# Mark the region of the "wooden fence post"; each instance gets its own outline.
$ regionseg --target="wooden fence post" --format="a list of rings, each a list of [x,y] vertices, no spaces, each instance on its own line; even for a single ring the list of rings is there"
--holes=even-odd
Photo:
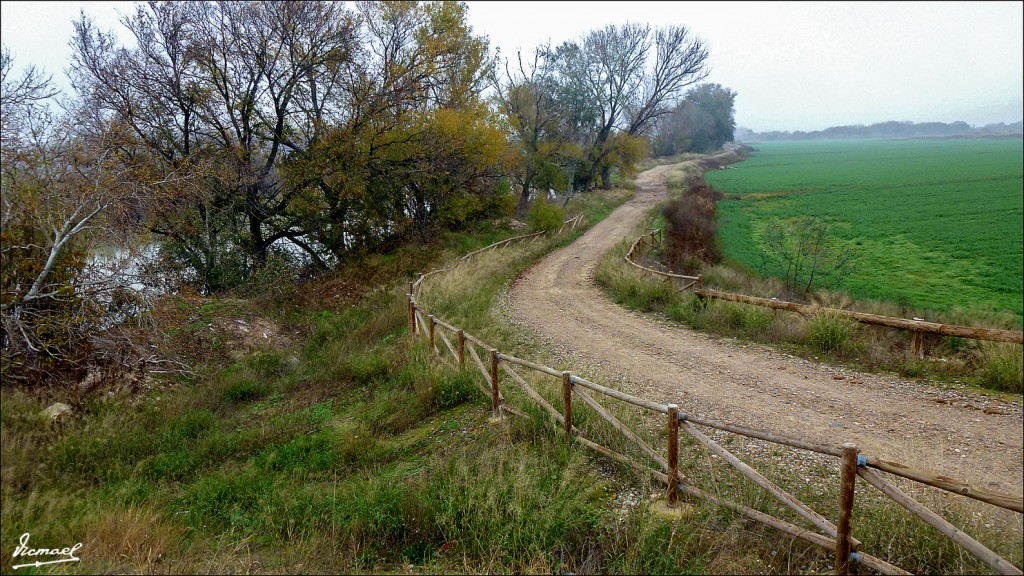
[[[463,329],[459,329],[457,334],[458,338],[458,359],[459,367],[462,368],[465,366],[465,333]]]
[[[429,348],[429,350],[432,356],[437,356],[437,350],[435,344],[435,317],[432,315],[428,315]]]
[[[668,481],[668,490],[667,495],[668,505],[673,507],[677,504],[679,479],[678,470],[678,430],[679,426],[678,411],[678,406],[674,404],[668,404],[668,464],[669,468]]]
[[[919,331],[914,331],[912,334],[912,352],[915,357],[919,359],[924,359],[924,348],[923,337],[924,333]]]
[[[572,388],[571,373],[568,371],[562,371],[562,382],[564,409],[566,439],[567,443],[571,443],[571,438],[573,424],[572,411]]]
[[[501,418],[499,399],[499,384],[498,379],[499,357],[498,351],[492,348],[490,351],[491,359],[491,368],[492,400],[492,408],[493,416],[496,420]]]
[[[410,330],[410,335],[414,337],[417,335],[417,325],[415,315],[415,301],[413,296],[410,292],[408,303],[409,314]]]
[[[836,528],[837,534],[835,547],[836,561],[836,574],[844,576],[850,574],[851,547],[851,530],[859,450],[857,446],[851,443],[844,443],[840,476],[839,516]]]

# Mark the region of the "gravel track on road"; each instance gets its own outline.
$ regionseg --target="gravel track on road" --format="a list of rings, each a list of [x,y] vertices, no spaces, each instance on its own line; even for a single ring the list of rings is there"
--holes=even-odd
[[[631,234],[652,207],[666,197],[665,173],[680,166],[660,166],[639,175],[635,197],[570,245],[547,256],[516,281],[512,289],[508,309],[514,323],[546,340],[564,365],[592,367],[605,378],[601,382],[651,400],[677,403],[682,411],[836,446],[848,441],[857,443],[863,453],[934,471],[985,487],[1018,495],[1022,494],[1022,458],[1024,454],[1024,430],[1020,402],[1001,402],[966,390],[951,390],[905,380],[892,375],[865,373],[800,359],[765,346],[709,336],[656,317],[628,311],[611,302],[593,281],[595,269],[608,250]],[[696,169],[696,160],[684,168]]]

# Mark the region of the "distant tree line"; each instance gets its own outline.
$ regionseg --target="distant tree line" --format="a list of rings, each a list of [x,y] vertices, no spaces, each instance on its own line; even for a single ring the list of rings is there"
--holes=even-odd
[[[69,67],[75,93],[55,106],[46,105],[55,94],[49,79],[32,66],[16,75],[11,54],[3,51],[2,156],[0,162],[3,267],[0,276],[1,345],[4,374],[55,374],[95,357],[98,333],[113,339],[112,326],[143,319],[146,294],[128,287],[162,279],[166,290],[187,285],[207,295],[270,279],[294,278],[299,272],[336,269],[367,254],[428,242],[444,230],[456,230],[481,220],[524,213],[554,190],[565,198],[632,172],[658,122],[679,108],[686,88],[703,80],[709,71],[707,46],[682,26],[609,25],[573,40],[504,62],[467,23],[467,5],[455,2],[220,2],[139,3],[122,21],[134,41],[127,45],[83,15],[75,23]]]
[[[658,121],[651,136],[651,154],[656,157],[670,156],[686,152],[710,152],[733,140],[735,128],[735,102],[736,92],[717,84],[708,83],[699,85],[687,92],[684,99]]]
[[[949,123],[935,122],[914,123],[908,122],[888,121],[869,125],[859,125],[837,126],[817,131],[780,131],[754,132],[741,127],[737,131],[737,140],[747,142],[793,140],[836,139],[871,139],[949,137],[961,136],[968,137],[1019,135],[1024,134],[1024,120],[1011,124],[1001,123],[991,124],[975,128],[962,121]]]

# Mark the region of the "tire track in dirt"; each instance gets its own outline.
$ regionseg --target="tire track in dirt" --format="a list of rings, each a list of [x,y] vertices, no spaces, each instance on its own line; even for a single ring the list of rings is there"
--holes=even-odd
[[[594,271],[605,253],[631,233],[654,205],[666,197],[665,173],[680,166],[659,166],[639,175],[635,197],[568,246],[548,255],[517,280],[510,294],[513,322],[549,341],[563,365],[601,370],[606,383],[648,399],[679,404],[681,410],[739,424],[837,446],[848,441],[856,442],[864,453],[961,478],[976,485],[1020,495],[1022,491],[1022,459],[1024,455],[1024,432],[1020,402],[1000,402],[964,391],[951,391],[886,375],[865,373],[811,362],[756,344],[739,344],[730,339],[715,338],[654,317],[631,312],[612,303],[594,283]],[[994,407],[998,413],[985,413],[980,407]],[[697,170],[696,160],[684,167]]]

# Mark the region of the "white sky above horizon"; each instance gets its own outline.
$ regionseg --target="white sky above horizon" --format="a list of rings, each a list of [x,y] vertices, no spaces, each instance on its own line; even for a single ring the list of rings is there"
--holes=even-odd
[[[831,126],[889,121],[964,121],[973,126],[1024,119],[1024,2],[469,2],[468,19],[475,33],[488,36],[504,57],[514,57],[518,47],[526,53],[548,40],[555,45],[606,25],[629,22],[684,25],[710,45],[711,75],[706,79],[737,91],[736,124],[755,130],[819,130]],[[119,23],[119,15],[133,11],[132,2],[39,2],[1,1],[0,6],[0,41],[12,51],[16,70],[33,63],[52,75],[58,87],[71,91],[64,71],[69,61],[72,23],[81,10],[95,19],[101,29],[115,31],[123,43],[131,36]]]

